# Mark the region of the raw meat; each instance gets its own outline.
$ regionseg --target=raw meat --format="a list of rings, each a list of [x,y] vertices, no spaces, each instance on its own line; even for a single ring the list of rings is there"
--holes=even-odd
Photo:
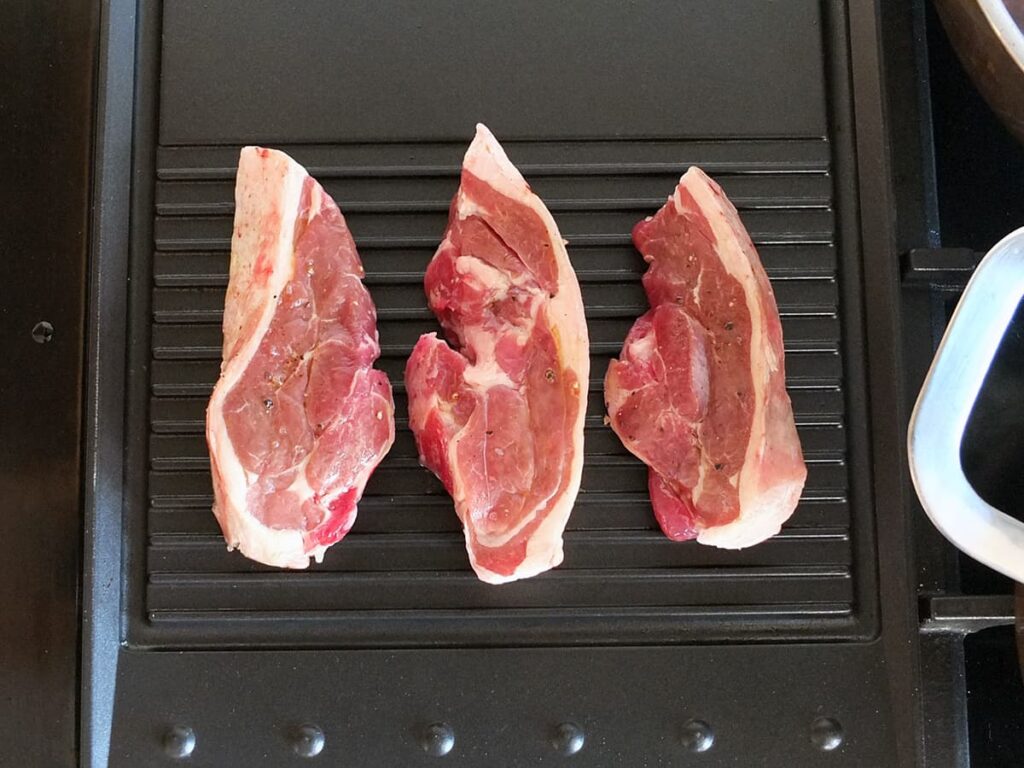
[[[589,345],[580,290],[561,237],[550,214],[486,128],[478,124],[476,136],[465,156],[460,187],[452,203],[447,233],[425,273],[427,299],[455,350],[432,334],[421,336],[405,369],[411,424],[423,463],[438,476],[454,499],[456,510],[463,523],[470,561],[480,580],[496,584],[529,577],[558,565],[563,560],[562,535],[578,491],[583,463],[583,431],[589,370]]]
[[[379,354],[375,305],[361,281],[364,273],[351,235],[336,204],[307,172],[283,152],[248,146],[241,151],[235,193],[235,213],[229,281],[223,319],[223,363],[207,412],[207,432],[215,498],[214,511],[228,544],[253,560],[278,567],[303,568],[346,534],[355,520],[358,503],[370,474],[390,448],[394,438],[394,407],[387,375],[371,367]]]
[[[652,308],[636,322],[626,339],[620,360],[612,360],[605,379],[605,396],[611,425],[627,448],[649,466],[649,490],[656,518],[667,537],[735,549],[755,544],[777,533],[795,509],[807,475],[785,382],[782,330],[773,292],[753,245],[735,209],[715,182],[694,166],[682,178],[673,195],[657,214],[635,225],[632,240],[650,266],[642,279]]]

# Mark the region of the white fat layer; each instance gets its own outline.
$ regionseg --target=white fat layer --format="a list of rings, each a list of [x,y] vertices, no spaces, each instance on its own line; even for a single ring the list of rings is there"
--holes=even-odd
[[[695,303],[699,305],[700,301],[700,290],[703,278],[703,270],[699,270],[697,276],[697,277],[692,290],[692,297]],[[679,207],[677,202],[677,209]]]
[[[757,505],[741,508],[741,517],[728,524],[706,528],[699,532],[697,539],[700,543],[728,549],[740,549],[759,543],[777,534],[781,529],[782,524],[788,519],[798,500],[801,486],[787,483],[782,483],[760,492]]]
[[[646,360],[652,358],[656,350],[656,338],[653,332],[632,340],[629,344],[629,355],[635,359],[640,360]]]
[[[497,338],[493,333],[476,326],[463,328],[463,340],[467,347],[473,350],[475,357],[475,364],[468,366],[465,371],[464,378],[469,385],[483,390],[498,385],[513,388],[513,383],[508,375],[498,364],[496,353]],[[505,273],[470,255],[463,255],[456,258],[455,269],[468,281],[483,286],[492,291],[495,299],[505,298],[512,284]],[[523,340],[528,338],[529,329],[525,329]]]
[[[717,241],[717,253],[725,269],[742,287],[751,322],[750,365],[752,376],[754,410],[743,464],[744,468],[755,468],[750,472],[741,470],[738,476],[739,514],[736,520],[724,525],[706,528],[699,532],[698,539],[701,543],[730,548],[750,546],[775,534],[791,513],[794,505],[792,485],[784,484],[768,489],[761,489],[757,470],[766,444],[766,410],[765,392],[770,376],[778,368],[778,361],[767,337],[763,308],[752,264],[757,257],[747,252],[747,245],[735,236],[732,221],[721,197],[714,192],[706,175],[697,168],[692,168],[681,178],[680,187],[685,186],[707,218]],[[678,186],[672,198],[678,212],[685,212]],[[693,493],[693,501],[699,505],[701,482]],[[706,468],[702,459],[700,470],[702,480]],[[729,480],[735,484],[738,479],[734,477]]]
[[[472,565],[481,581],[498,584],[530,577],[561,564],[563,557],[562,535],[578,493],[583,468],[583,432],[589,376],[589,344],[580,289],[566,251],[565,244],[550,213],[538,197],[532,193],[519,171],[509,160],[503,149],[485,126],[478,124],[476,136],[464,158],[464,168],[502,194],[532,209],[544,224],[558,267],[558,290],[548,304],[548,316],[554,328],[565,365],[577,375],[580,386],[578,415],[572,431],[573,441],[568,483],[528,541],[525,558],[510,576],[494,574],[478,563],[467,525],[467,548]],[[513,536],[542,511],[539,507],[532,516],[526,516],[520,525],[499,541],[487,541],[492,546],[499,546]],[[449,464],[454,470],[459,465],[453,461],[456,438],[449,445]],[[458,502],[458,475],[453,478]],[[459,208],[459,216],[470,215]],[[548,498],[541,507],[547,506]]]
[[[224,527],[229,548],[237,547],[249,558],[280,567],[303,568],[309,564],[300,532],[271,529],[263,524],[247,511],[246,494],[251,479],[243,468],[228,434],[223,416],[224,400],[238,382],[258,349],[274,315],[277,296],[294,274],[293,240],[302,187],[308,173],[284,153],[270,150],[264,157],[256,147],[245,147],[241,153],[236,184],[236,212],[232,249],[231,282],[228,291],[228,305],[233,295],[236,301],[244,301],[261,305],[259,319],[253,331],[231,358],[222,362],[222,373],[211,397],[207,413],[207,436],[221,482],[218,517]],[[273,214],[279,217],[280,227],[270,248],[271,270],[265,286],[253,286],[250,281],[264,231],[261,224]],[[228,347],[227,341],[238,329],[226,329],[225,352]]]
[[[518,169],[509,159],[503,148],[485,125],[477,123],[475,136],[464,158],[463,167],[475,176],[488,184],[500,193],[511,198],[522,201],[535,210],[547,211],[543,204],[530,190],[528,185]],[[561,242],[561,237],[557,236],[552,242]],[[558,235],[557,227],[553,226],[554,234]],[[527,197],[532,197],[534,201],[527,201]]]
[[[708,462],[702,458],[698,465],[698,480],[691,492],[691,498],[696,505],[698,499],[702,496],[704,485],[707,475]]]
[[[462,221],[473,216],[479,216],[484,212],[474,201],[466,196],[460,186],[456,194],[456,204],[455,208],[459,220]]]

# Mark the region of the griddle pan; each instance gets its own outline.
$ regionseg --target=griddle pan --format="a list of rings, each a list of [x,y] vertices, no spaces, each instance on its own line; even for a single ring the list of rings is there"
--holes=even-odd
[[[320,762],[353,766],[415,765],[511,766],[571,759],[578,766],[690,764],[696,751],[706,765],[897,765],[906,704],[894,706],[887,668],[900,641],[886,641],[878,571],[905,566],[879,556],[881,537],[902,536],[899,477],[892,374],[897,264],[889,248],[883,135],[873,11],[836,2],[504,2],[226,2],[107,3],[101,52],[90,345],[82,754],[85,765],[155,766],[187,753],[190,766],[291,765],[321,747]],[[443,232],[463,153],[477,121],[487,122],[559,223],[582,286],[593,352],[583,488],[566,535],[566,563],[549,574],[498,588],[480,583],[469,569],[451,499],[419,463],[407,424],[401,372],[415,338],[436,327],[422,292],[423,271]],[[227,551],[215,524],[202,417],[219,366],[220,320],[228,269],[234,173],[240,146],[251,142],[283,149],[307,167],[341,206],[356,239],[379,316],[383,367],[395,387],[399,436],[370,483],[352,533],[309,572],[277,572]],[[639,279],[645,265],[628,238],[633,223],[659,208],[680,174],[693,163],[715,176],[738,207],[773,282],[784,326],[789,388],[810,472],[801,507],[777,538],[738,553],[667,541],[656,528],[646,494],[646,472],[602,423],[601,378],[645,302]]]

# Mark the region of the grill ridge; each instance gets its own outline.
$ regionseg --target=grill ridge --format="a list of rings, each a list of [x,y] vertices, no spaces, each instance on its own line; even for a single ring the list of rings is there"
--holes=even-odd
[[[206,400],[218,373],[237,146],[158,147],[151,293],[150,416],[145,610],[155,628],[194,622],[260,622],[270,616],[301,615],[343,625],[411,614],[426,622],[500,609],[510,622],[525,611],[548,619],[630,607],[664,617],[739,612],[752,627],[792,612],[830,617],[844,627],[854,609],[839,291],[829,143],[818,139],[509,142],[509,152],[560,223],[581,283],[591,333],[593,373],[586,426],[587,455],[582,490],[566,535],[566,562],[550,575],[497,589],[478,584],[469,571],[458,521],[439,482],[419,465],[405,416],[404,361],[421,332],[437,329],[422,292],[422,273],[444,229],[447,207],[458,181],[462,142],[282,146],[323,183],[345,212],[367,270],[366,282],[377,304],[384,368],[395,386],[398,432],[395,447],[373,476],[352,534],[307,573],[279,573],[227,552],[209,508],[212,498],[203,429]],[[603,425],[602,378],[634,319],[648,308],[639,280],[645,265],[628,237],[632,223],[660,206],[687,165],[699,164],[718,178],[750,228],[776,292],[786,338],[788,383],[810,474],[800,508],[778,537],[749,551],[731,552],[669,542],[657,531],[646,495],[646,470]]]

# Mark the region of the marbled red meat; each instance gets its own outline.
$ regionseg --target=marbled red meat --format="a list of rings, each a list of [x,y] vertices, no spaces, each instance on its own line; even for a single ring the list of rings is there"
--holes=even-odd
[[[465,157],[459,189],[451,207],[448,230],[426,273],[425,287],[430,307],[437,316],[451,345],[428,333],[417,342],[405,371],[411,425],[423,463],[442,480],[464,525],[470,562],[480,579],[495,584],[528,577],[558,565],[563,560],[562,535],[579,488],[583,457],[583,430],[589,369],[588,340],[580,291],[562,239],[551,216],[486,128],[481,125]]]
[[[753,545],[775,534],[796,507],[807,475],[785,382],[782,328],[770,283],[737,212],[716,183],[697,168],[689,169],[662,210],[636,225],[632,240],[649,265],[643,281],[652,309],[638,320],[627,337],[619,360],[612,360],[606,376],[605,395],[610,424],[627,448],[649,466],[649,491],[656,518],[667,537],[733,548]]]
[[[302,568],[347,534],[356,517],[357,504],[370,475],[394,440],[394,407],[387,375],[371,367],[379,355],[375,305],[361,280],[364,272],[351,235],[336,204],[307,172],[283,152],[247,146],[241,151],[235,193],[235,213],[230,272],[223,319],[223,363],[207,412],[207,433],[215,498],[214,511],[228,544],[250,558],[272,566]]]

